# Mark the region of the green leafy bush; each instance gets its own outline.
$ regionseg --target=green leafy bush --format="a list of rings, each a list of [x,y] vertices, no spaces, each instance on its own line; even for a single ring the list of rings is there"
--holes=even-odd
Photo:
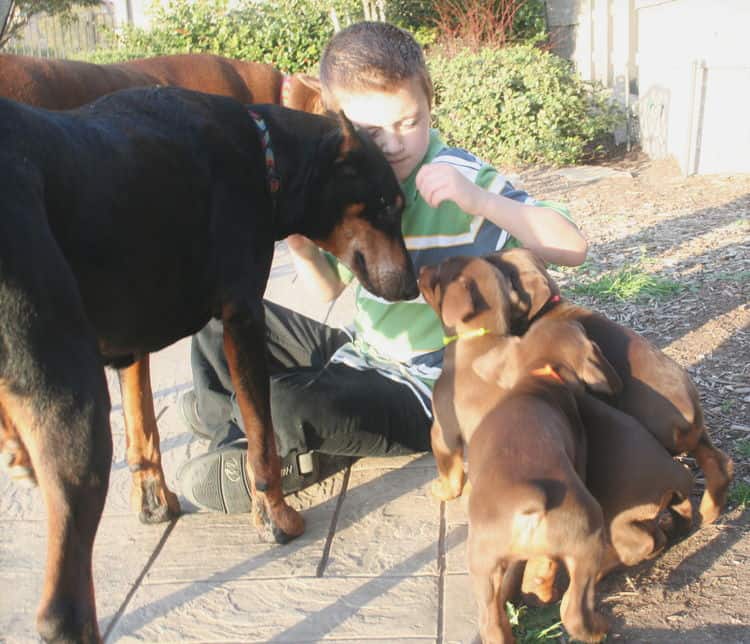
[[[123,58],[181,53],[209,52],[229,57],[269,63],[286,72],[308,71],[316,67],[325,46],[333,33],[333,26],[328,14],[329,5],[320,0],[267,0],[261,3],[247,0],[230,11],[227,0],[172,0],[165,6],[157,5],[153,12],[152,29],[131,28],[124,31],[120,38]]]
[[[593,153],[596,143],[613,130],[621,114],[602,91],[581,81],[568,61],[529,45],[516,45],[500,49],[483,49],[477,52],[465,50],[450,58],[440,54],[430,55],[428,62],[436,89],[435,124],[449,144],[465,147],[488,161],[509,164],[542,163],[561,165],[576,163]]]

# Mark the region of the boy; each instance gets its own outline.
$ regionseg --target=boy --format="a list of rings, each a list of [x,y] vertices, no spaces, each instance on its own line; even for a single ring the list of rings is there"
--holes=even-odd
[[[498,173],[465,151],[447,148],[429,127],[433,89],[420,47],[408,33],[387,23],[361,22],[336,34],[327,46],[319,66],[323,101],[328,109],[341,110],[359,127],[366,130],[381,148],[401,183],[407,201],[401,226],[415,269],[458,254],[482,255],[518,243],[538,253],[547,262],[576,266],[585,260],[587,244],[575,226],[556,209],[540,205],[522,191],[516,190]],[[331,328],[272,303],[266,304],[271,383],[271,408],[278,451],[282,461],[282,487],[287,494],[317,479],[317,454],[340,457],[400,454],[430,450],[430,387],[439,374],[443,355],[442,325],[430,307],[421,299],[390,304],[358,288],[354,332]],[[179,403],[186,421],[194,432],[212,440],[209,452],[183,464],[177,476],[182,492],[192,503],[226,513],[250,511],[250,498],[244,474],[246,446],[223,353],[221,322],[213,321],[193,338],[192,355],[195,390],[185,394]],[[294,235],[286,240],[300,278],[326,301],[339,295],[352,274],[302,236]]]

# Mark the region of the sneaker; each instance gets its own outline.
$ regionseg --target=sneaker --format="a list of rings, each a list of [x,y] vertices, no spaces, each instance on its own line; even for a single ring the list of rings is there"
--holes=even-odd
[[[246,460],[247,450],[235,445],[229,445],[204,454],[188,461],[181,466],[177,473],[177,481],[182,495],[195,505],[207,509],[228,514],[247,513],[252,507]],[[317,482],[319,477],[317,455],[314,451],[302,454],[292,453],[286,456],[281,463],[281,486],[284,496]]]
[[[197,396],[193,388],[182,393],[178,399],[178,407],[184,422],[193,434],[200,438],[208,440],[212,440],[212,435],[206,431],[205,426],[200,419],[197,408]]]

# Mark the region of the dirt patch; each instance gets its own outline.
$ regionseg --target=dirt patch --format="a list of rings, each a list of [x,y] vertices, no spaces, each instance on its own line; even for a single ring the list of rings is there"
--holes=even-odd
[[[630,300],[608,299],[592,296],[572,296],[574,300],[602,312],[643,334],[689,371],[699,389],[710,434],[718,446],[731,455],[735,463],[735,484],[728,510],[716,524],[699,529],[653,561],[610,577],[601,583],[601,597],[615,624],[610,639],[627,642],[750,642],[750,513],[737,505],[743,485],[750,485],[750,238],[750,175],[683,177],[673,160],[652,161],[636,153],[606,166],[623,172],[593,181],[573,181],[552,170],[535,169],[520,172],[520,185],[534,196],[566,203],[590,244],[589,259],[581,269],[555,272],[564,290],[630,266],[678,285],[677,293]],[[701,477],[697,478],[696,501],[703,488]]]

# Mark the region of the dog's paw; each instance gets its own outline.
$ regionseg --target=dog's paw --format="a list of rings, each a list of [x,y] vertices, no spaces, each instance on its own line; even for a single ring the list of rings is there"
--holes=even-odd
[[[272,506],[265,494],[258,492],[253,496],[252,513],[253,524],[264,542],[275,542],[282,545],[301,535],[305,528],[305,521],[301,514],[282,501]]]
[[[454,499],[462,495],[462,485],[450,481],[449,479],[437,478],[431,483],[431,493],[434,498],[440,501],[446,501]]]
[[[131,496],[131,506],[138,514],[141,523],[148,524],[167,522],[180,515],[180,505],[177,496],[167,488],[166,484],[161,477],[157,476],[134,478]]]

